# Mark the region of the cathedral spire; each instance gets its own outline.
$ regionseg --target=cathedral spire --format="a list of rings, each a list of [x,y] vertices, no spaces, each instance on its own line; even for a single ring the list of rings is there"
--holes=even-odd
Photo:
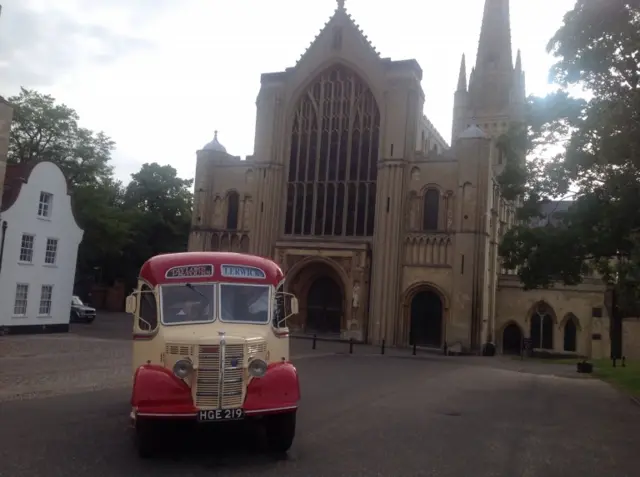
[[[345,10],[345,0],[337,0],[337,5],[339,10]]]
[[[513,64],[511,42],[510,17],[510,0],[485,0],[484,12],[476,62],[476,71],[482,72],[491,70],[505,72],[513,70]]]
[[[459,75],[457,90],[458,91],[466,91],[467,89],[466,63],[465,54],[462,55],[462,56],[460,68]]]

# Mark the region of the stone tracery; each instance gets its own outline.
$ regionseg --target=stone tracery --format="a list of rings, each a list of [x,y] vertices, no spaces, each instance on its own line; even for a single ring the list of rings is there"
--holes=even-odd
[[[375,99],[369,87],[355,72],[342,65],[335,65],[323,72],[301,97],[294,112],[288,180],[285,235],[372,236],[374,227],[378,152],[380,128],[380,113]]]

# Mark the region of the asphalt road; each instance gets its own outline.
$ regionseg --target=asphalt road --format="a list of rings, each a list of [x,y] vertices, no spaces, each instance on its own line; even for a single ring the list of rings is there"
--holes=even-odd
[[[233,476],[315,477],[320,476],[556,477],[637,476],[640,409],[624,396],[597,380],[560,377],[547,366],[473,358],[411,357],[368,355],[363,347],[353,355],[327,355],[341,350],[322,343],[313,353],[307,343],[295,355],[301,378],[303,402],[299,412],[297,438],[287,459],[277,459],[265,453],[258,429],[233,429],[220,432],[210,428],[191,436],[177,430],[165,455],[151,461],[139,460],[132,446],[127,422],[129,389],[126,383],[103,373],[105,368],[124,367],[119,373],[130,378],[125,349],[131,346],[116,332],[106,339],[95,336],[107,330],[87,327],[63,338],[10,338],[12,345],[3,340],[4,358],[0,360],[0,379],[10,386],[17,367],[24,367],[20,390],[37,389],[33,394],[6,393],[0,405],[0,476],[14,477]],[[51,362],[77,369],[47,382],[41,377],[51,371]],[[87,392],[92,366],[101,383]],[[74,384],[69,375],[81,375],[82,385]]]

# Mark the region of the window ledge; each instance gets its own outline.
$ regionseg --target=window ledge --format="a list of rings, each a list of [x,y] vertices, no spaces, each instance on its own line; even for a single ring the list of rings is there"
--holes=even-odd
[[[58,265],[56,264],[51,264],[45,263],[44,262],[43,267],[50,268],[58,268]]]
[[[24,266],[32,266],[34,265],[33,262],[19,261],[18,260],[18,264]]]

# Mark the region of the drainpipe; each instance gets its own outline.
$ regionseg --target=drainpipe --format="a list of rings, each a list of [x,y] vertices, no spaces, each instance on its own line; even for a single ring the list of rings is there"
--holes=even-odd
[[[2,229],[0,243],[0,271],[1,271],[3,260],[4,247],[5,245],[6,231],[8,226],[7,221],[2,221]]]

